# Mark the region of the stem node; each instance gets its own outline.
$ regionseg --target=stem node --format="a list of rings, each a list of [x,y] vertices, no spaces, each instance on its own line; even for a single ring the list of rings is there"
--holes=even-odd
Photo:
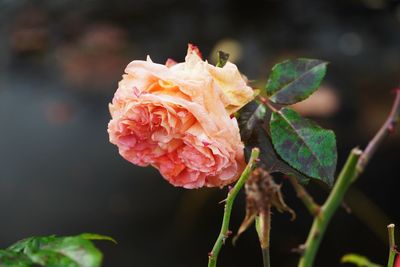
[[[389,248],[389,254],[387,267],[393,267],[395,259],[397,253],[395,240],[395,236],[394,229],[395,231],[395,226],[394,224],[390,224],[387,226],[388,230]]]

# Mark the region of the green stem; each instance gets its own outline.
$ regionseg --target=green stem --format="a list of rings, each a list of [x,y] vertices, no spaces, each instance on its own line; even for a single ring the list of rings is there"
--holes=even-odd
[[[258,159],[259,153],[260,152],[258,148],[253,148],[251,154],[248,164],[235,185],[229,192],[226,200],[222,224],[220,232],[211,252],[210,251],[209,256],[208,267],[217,267],[217,262],[218,256],[222,246],[225,240],[228,236],[230,218],[233,205],[235,199],[237,195],[246,182],[249,177],[257,159]]]
[[[270,267],[270,258],[269,247],[267,248],[262,248],[263,264],[264,267]]]
[[[269,204],[265,211],[260,213],[256,218],[255,225],[256,223],[256,228],[260,243],[261,251],[262,249],[263,263],[263,267],[270,267],[270,255],[269,250],[270,244],[270,240],[271,218],[271,207]]]
[[[298,267],[309,267],[313,266],[314,259],[327,227],[334,213],[340,205],[347,190],[352,183],[359,174],[356,168],[358,160],[362,153],[363,152],[355,147],[351,152],[344,167],[341,172],[335,184],[333,189],[325,203],[321,208],[319,215],[314,218],[314,221],[304,247],[304,253],[301,258]]]
[[[389,242],[389,255],[387,267],[393,267],[394,265],[395,258],[396,254],[396,250],[395,237],[394,233],[395,225],[393,224],[391,224],[387,226],[388,230]]]
[[[353,149],[350,154],[345,165],[340,174],[328,198],[322,207],[318,215],[314,217],[313,223],[304,247],[304,251],[299,263],[298,267],[312,267],[317,252],[328,225],[333,215],[341,203],[345,194],[350,186],[364,170],[369,161],[378,148],[386,137],[395,130],[396,125],[400,119],[400,88],[395,89],[395,99],[388,117],[377,133],[367,146],[364,152],[358,149]]]
[[[305,189],[298,181],[296,177],[292,175],[288,175],[288,178],[296,192],[297,196],[303,203],[306,207],[312,216],[318,216],[321,208],[318,204],[316,204],[313,198],[308,193]]]

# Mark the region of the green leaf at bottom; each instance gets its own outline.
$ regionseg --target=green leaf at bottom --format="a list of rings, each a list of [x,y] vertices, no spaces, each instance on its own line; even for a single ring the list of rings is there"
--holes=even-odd
[[[356,265],[359,267],[382,267],[382,265],[379,265],[372,262],[367,258],[363,256],[356,254],[347,254],[343,256],[341,260],[341,263],[351,263]]]
[[[32,265],[32,261],[26,256],[20,254],[16,252],[5,250],[0,250],[0,267],[28,267]]]
[[[0,250],[0,267],[28,267],[32,266],[61,267],[100,267],[102,260],[102,254],[94,245],[90,240],[108,240],[116,243],[115,240],[110,237],[96,234],[85,233],[77,236],[58,237],[53,235],[52,236],[32,237],[24,239],[12,245],[5,250]]]

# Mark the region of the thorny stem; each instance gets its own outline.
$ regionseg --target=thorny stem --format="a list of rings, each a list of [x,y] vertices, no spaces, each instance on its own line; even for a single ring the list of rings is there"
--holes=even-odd
[[[247,165],[245,169],[241,175],[238,181],[228,194],[225,204],[223,219],[221,229],[218,237],[214,245],[212,250],[209,255],[208,267],[217,267],[217,262],[218,256],[222,246],[224,244],[225,240],[228,236],[230,218],[233,205],[235,199],[237,195],[246,182],[249,177],[257,159],[258,159],[260,150],[257,148],[253,148],[251,154],[250,158]]]
[[[396,96],[390,113],[388,117],[385,122],[377,133],[372,140],[368,144],[359,160],[357,168],[359,173],[363,172],[363,171],[371,158],[384,139],[391,133],[395,130],[396,123],[398,123],[400,116],[400,88],[396,88],[395,91]]]
[[[396,253],[395,235],[394,234],[395,225],[393,224],[391,224],[387,226],[388,230],[389,244],[389,255],[387,267],[393,267],[395,259]]]
[[[303,254],[300,259],[298,267],[309,267],[313,266],[314,260],[319,247],[327,227],[333,215],[336,211],[342,201],[345,194],[350,186],[358,177],[363,171],[371,158],[386,136],[390,133],[394,131],[396,123],[399,121],[400,113],[400,88],[395,90],[396,96],[390,113],[387,119],[375,136],[368,144],[364,152],[358,149],[353,149],[348,158],[346,163],[339,176],[328,198],[321,208],[319,216],[315,217],[312,226],[305,244]]]
[[[315,217],[310,231],[304,247],[304,253],[299,262],[299,267],[309,267],[313,266],[314,259],[327,227],[334,213],[340,205],[347,190],[351,184],[357,172],[356,169],[357,161],[361,155],[362,151],[358,149],[353,149],[350,154],[345,165],[340,174],[327,200],[321,208],[319,216]]]
[[[302,185],[298,182],[297,178],[291,175],[287,176],[293,187],[296,192],[297,196],[301,200],[308,210],[312,216],[318,216],[321,208],[318,204],[316,204],[314,200],[308,193]]]

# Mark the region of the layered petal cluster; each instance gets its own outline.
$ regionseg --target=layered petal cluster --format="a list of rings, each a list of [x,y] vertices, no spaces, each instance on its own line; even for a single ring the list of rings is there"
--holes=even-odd
[[[174,185],[189,188],[223,186],[237,180],[245,164],[242,144],[236,119],[231,114],[253,99],[253,90],[248,86],[235,65],[229,62],[222,68],[215,67],[202,60],[196,48],[189,46],[188,53],[183,63],[172,64],[170,60],[166,65],[153,63],[149,58],[145,61],[135,60],[128,65],[110,106],[111,119],[108,126],[110,142],[118,146],[120,154],[127,160],[139,166],[146,166],[151,165],[157,168],[165,179]]]

